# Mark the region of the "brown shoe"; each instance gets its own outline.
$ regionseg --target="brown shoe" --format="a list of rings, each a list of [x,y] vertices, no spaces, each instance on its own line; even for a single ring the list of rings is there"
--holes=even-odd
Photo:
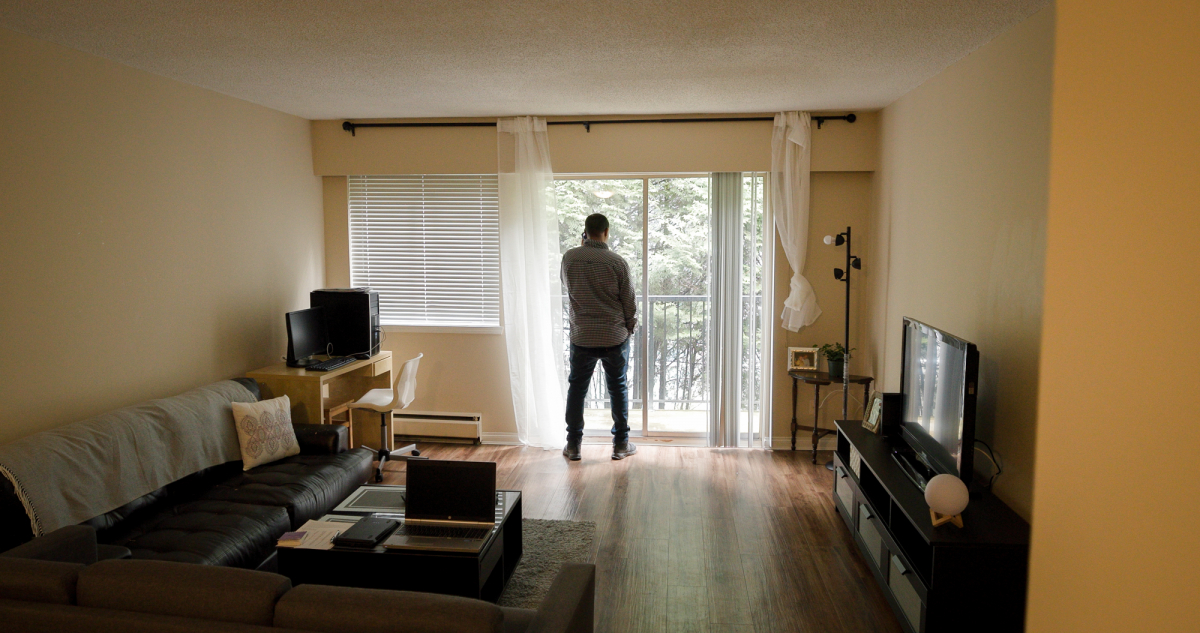
[[[620,460],[637,453],[637,446],[631,442],[627,441],[619,444],[614,444],[612,456],[612,460]]]
[[[577,461],[581,460],[581,449],[579,443],[571,443],[569,441],[563,450],[563,455],[571,461]]]

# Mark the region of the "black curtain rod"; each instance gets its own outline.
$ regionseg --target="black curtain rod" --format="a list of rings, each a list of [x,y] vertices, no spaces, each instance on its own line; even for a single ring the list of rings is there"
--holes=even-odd
[[[686,118],[664,119],[623,119],[576,121],[549,121],[546,125],[583,125],[590,134],[590,126],[598,124],[664,123],[740,122],[745,121],[773,121],[775,117],[722,117],[720,118]],[[380,123],[357,123],[344,120],[342,128],[355,136],[357,128],[406,128],[429,127],[486,127],[495,126],[496,122],[402,122]],[[843,120],[853,124],[856,120],[856,114],[832,116],[811,116],[812,120],[817,122],[818,130],[827,120]]]

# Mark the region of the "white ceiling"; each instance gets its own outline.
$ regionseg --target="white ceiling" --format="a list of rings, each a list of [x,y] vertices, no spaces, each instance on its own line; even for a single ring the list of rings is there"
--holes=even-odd
[[[0,0],[0,26],[158,74],[311,119],[522,115],[720,113],[880,108],[886,105],[1047,4],[1048,0],[711,0],[479,1],[291,0]]]

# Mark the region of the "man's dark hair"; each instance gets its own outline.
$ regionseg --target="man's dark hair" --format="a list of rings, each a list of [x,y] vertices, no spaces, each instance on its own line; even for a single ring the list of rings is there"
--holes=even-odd
[[[588,216],[585,221],[585,233],[590,237],[598,237],[608,230],[610,225],[606,216],[597,213]]]

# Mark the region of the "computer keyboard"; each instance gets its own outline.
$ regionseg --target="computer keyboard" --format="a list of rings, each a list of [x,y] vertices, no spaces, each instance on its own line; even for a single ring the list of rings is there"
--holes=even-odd
[[[331,371],[356,361],[354,357],[336,357],[305,367],[306,370],[313,371]]]
[[[472,528],[425,526],[417,526],[404,524],[397,530],[395,534],[405,534],[410,536],[455,538],[468,539],[481,539],[486,538],[490,530],[485,528]]]

